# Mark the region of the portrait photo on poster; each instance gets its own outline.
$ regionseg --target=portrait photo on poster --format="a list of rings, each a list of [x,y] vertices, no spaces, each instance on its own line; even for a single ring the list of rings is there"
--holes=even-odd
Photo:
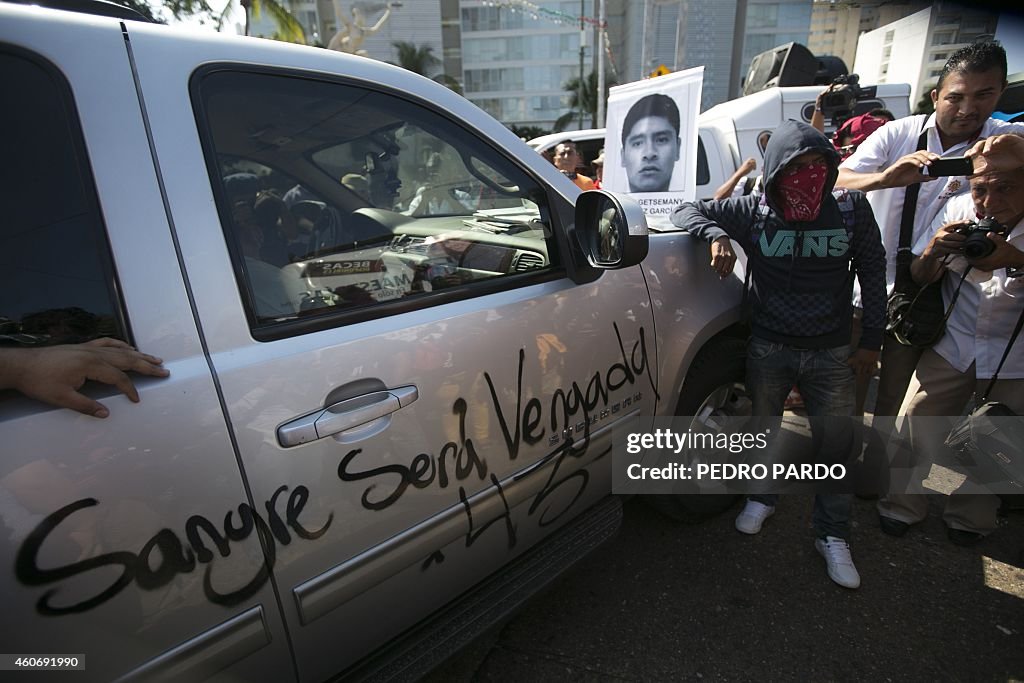
[[[622,143],[622,162],[630,192],[664,192],[680,189],[670,186],[675,168],[680,159],[681,140],[679,107],[671,97],[660,93],[652,93],[642,97],[631,105],[624,118],[620,135]]]
[[[680,72],[614,87],[610,90],[605,142],[605,160],[602,186],[608,190],[633,194],[649,215],[669,214],[675,204],[693,199],[696,190],[697,124],[703,74],[703,66]]]

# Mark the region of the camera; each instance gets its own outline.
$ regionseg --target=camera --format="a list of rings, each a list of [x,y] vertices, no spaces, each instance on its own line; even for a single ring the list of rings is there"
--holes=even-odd
[[[825,118],[830,118],[837,127],[854,114],[856,105],[859,100],[876,97],[877,89],[876,85],[866,88],[860,87],[858,74],[839,75],[831,81],[832,90],[822,95],[820,99],[821,110]]]
[[[969,223],[957,228],[956,232],[966,236],[962,250],[964,256],[969,259],[974,260],[987,257],[994,251],[996,247],[992,240],[987,237],[987,233],[992,232],[1001,234],[1005,233],[1006,228],[993,218],[987,217],[975,222]]]

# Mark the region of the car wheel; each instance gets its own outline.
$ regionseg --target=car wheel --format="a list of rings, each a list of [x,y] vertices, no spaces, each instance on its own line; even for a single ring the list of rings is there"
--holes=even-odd
[[[675,415],[692,417],[692,424],[701,423],[706,426],[717,418],[749,417],[751,413],[751,403],[744,383],[747,340],[738,338],[720,338],[705,347],[693,362],[686,378]],[[646,495],[644,501],[671,519],[686,522],[697,522],[722,513],[733,505],[740,496],[727,493],[708,493],[704,494]]]

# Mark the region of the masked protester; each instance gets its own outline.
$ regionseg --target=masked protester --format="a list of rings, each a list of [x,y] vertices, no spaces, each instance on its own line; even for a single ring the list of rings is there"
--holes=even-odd
[[[748,256],[747,266],[751,274],[749,297],[752,335],[748,346],[746,386],[751,395],[753,413],[769,425],[779,425],[786,396],[794,385],[799,389],[816,432],[814,442],[822,446],[815,456],[820,463],[835,459],[825,452],[849,454],[854,445],[850,420],[816,421],[817,417],[853,415],[855,374],[873,369],[881,345],[885,314],[885,257],[872,211],[862,192],[833,191],[839,162],[838,153],[826,136],[806,124],[788,120],[773,133],[764,157],[764,193],[737,198],[683,204],[673,212],[672,223],[711,243],[712,266],[721,276],[731,272],[735,258],[728,238],[737,240]],[[850,552],[850,495],[820,492],[815,498],[813,517],[817,549],[826,560],[829,577],[842,587],[857,588],[861,582]],[[758,534],[764,521],[774,513],[777,494],[752,495],[736,520],[736,529],[747,534]],[[864,304],[863,333],[857,350],[849,347],[851,319],[851,264],[862,288]]]

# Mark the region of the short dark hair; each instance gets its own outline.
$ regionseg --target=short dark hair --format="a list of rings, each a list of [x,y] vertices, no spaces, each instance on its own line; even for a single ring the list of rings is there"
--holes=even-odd
[[[996,42],[982,42],[968,45],[955,51],[949,58],[942,69],[935,90],[940,91],[946,77],[953,72],[966,73],[980,73],[989,71],[998,68],[1004,85],[1007,79],[1007,62],[1005,50]]]
[[[652,94],[642,98],[633,104],[627,113],[623,123],[621,134],[622,144],[625,145],[627,137],[636,123],[643,118],[654,116],[667,119],[678,135],[680,130],[680,115],[678,107],[673,99],[663,94]]]
[[[897,119],[890,110],[882,108],[876,108],[869,111],[868,113],[873,116],[886,119],[889,121],[893,121]]]
[[[570,147],[579,155],[579,149],[577,143],[573,140],[564,140],[554,145],[556,150],[558,146],[563,145]]]

